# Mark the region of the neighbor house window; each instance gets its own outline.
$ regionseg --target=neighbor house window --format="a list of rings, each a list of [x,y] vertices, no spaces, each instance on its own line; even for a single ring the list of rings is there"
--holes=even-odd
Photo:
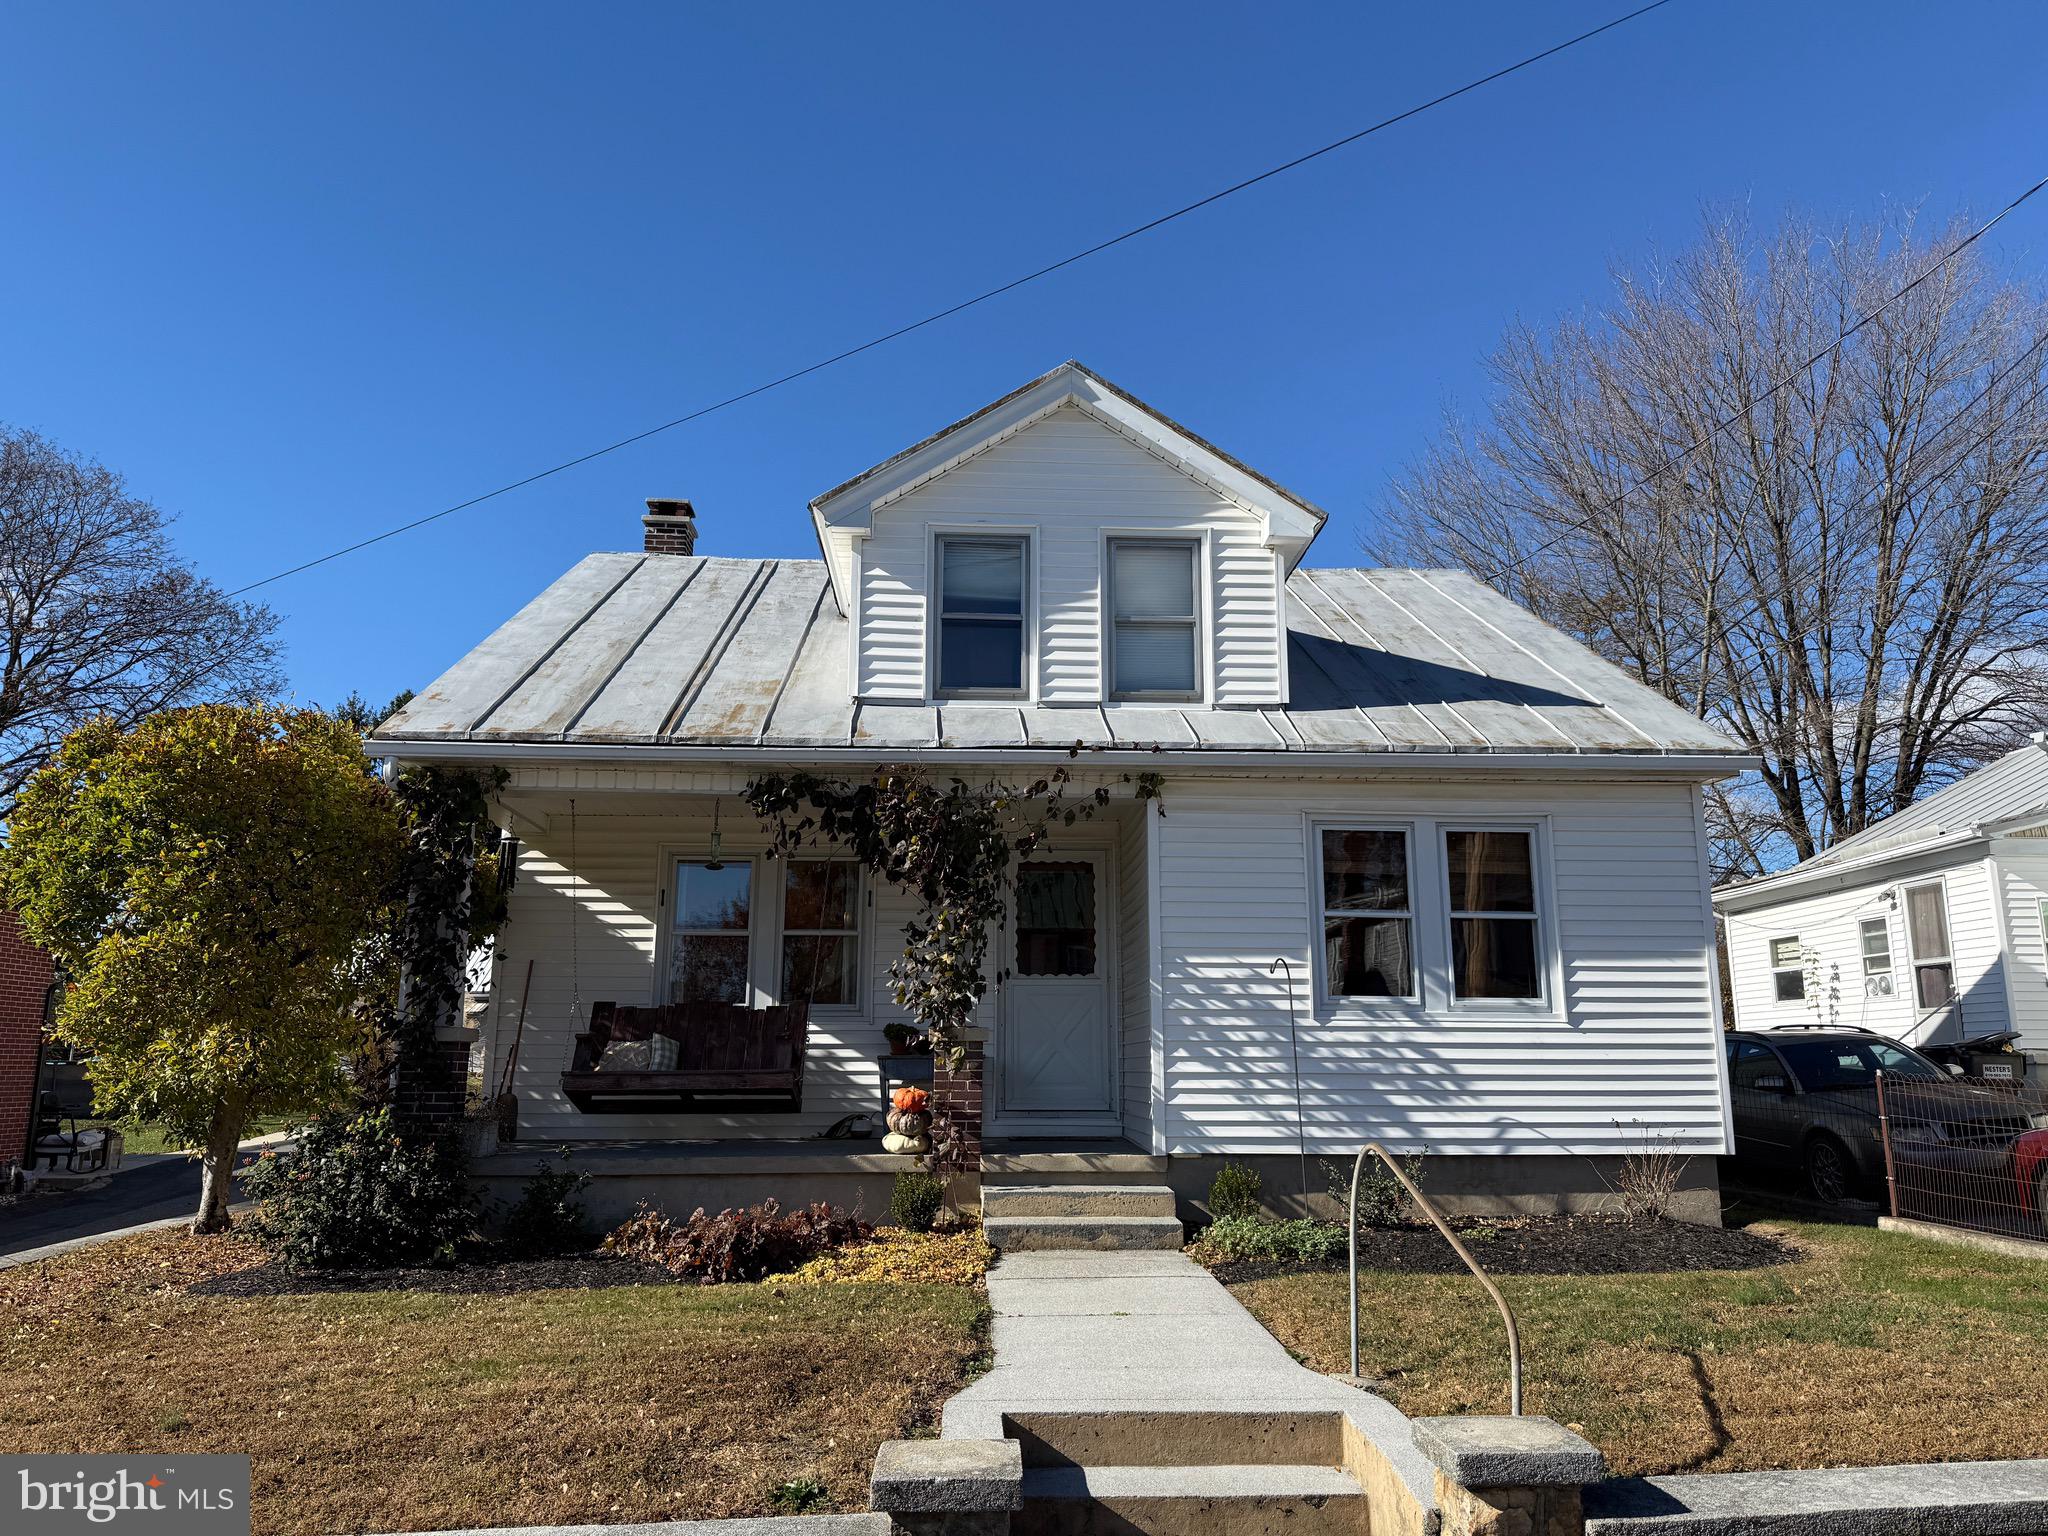
[[[669,958],[668,1002],[718,1002],[744,1005],[749,1002],[752,864],[745,860],[714,862],[681,860],[675,866]]]
[[[1021,538],[947,537],[938,540],[937,692],[948,695],[1020,696],[1023,692],[1026,642],[1025,605],[1025,540]]]
[[[857,1004],[860,866],[844,860],[788,860],[784,866],[784,902],[780,999],[785,1002],[804,1001],[823,1006],[851,1006]]]
[[[1944,1006],[1954,999],[1954,967],[1946,912],[1944,888],[1940,880],[1907,888],[1904,894],[1917,1006],[1924,1010]]]
[[[1543,995],[1536,895],[1534,835],[1526,829],[1450,829],[1443,834],[1451,920],[1452,993],[1455,1000],[1540,1000]]]
[[[1805,996],[1804,960],[1799,938],[1795,935],[1775,938],[1770,941],[1770,954],[1775,1000],[1779,1002],[1802,1001]]]
[[[1399,829],[1326,829],[1320,838],[1324,985],[1332,997],[1381,999],[1415,997],[1414,944],[1407,833]]]
[[[1893,966],[1888,919],[1881,917],[1862,920],[1859,926],[1859,938],[1866,997],[1887,997],[1891,995]]]
[[[1108,545],[1112,694],[1124,698],[1193,698],[1199,694],[1197,586],[1197,541],[1114,539]]]

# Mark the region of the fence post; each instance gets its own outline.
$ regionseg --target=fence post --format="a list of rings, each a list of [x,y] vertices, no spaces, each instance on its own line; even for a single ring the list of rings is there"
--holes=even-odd
[[[1883,1153],[1890,1215],[1895,1219],[1899,1217],[1899,1197],[1888,1108],[1885,1071],[1880,1068],[1875,1072],[1875,1081],[1881,1144]]]

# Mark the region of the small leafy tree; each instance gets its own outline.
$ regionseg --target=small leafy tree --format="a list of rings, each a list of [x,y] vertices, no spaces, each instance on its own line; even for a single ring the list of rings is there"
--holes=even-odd
[[[22,792],[0,857],[0,887],[33,940],[51,951],[74,979],[55,1021],[56,1035],[91,1055],[94,1092],[204,1148],[204,1177],[195,1233],[225,1229],[235,1148],[252,1114],[308,1111],[330,1101],[342,1085],[342,1055],[361,1038],[356,1018],[363,939],[389,895],[402,849],[391,791],[374,779],[355,731],[322,712],[253,706],[204,705],[154,715],[128,731],[101,720],[74,731]]]

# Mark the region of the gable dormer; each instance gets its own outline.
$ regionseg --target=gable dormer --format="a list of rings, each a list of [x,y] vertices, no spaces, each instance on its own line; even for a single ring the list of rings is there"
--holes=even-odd
[[[852,629],[849,686],[856,697],[878,701],[1013,700],[1020,704],[1227,707],[1285,703],[1284,582],[1325,519],[1322,513],[1080,366],[1070,362],[811,503],[836,598]]]

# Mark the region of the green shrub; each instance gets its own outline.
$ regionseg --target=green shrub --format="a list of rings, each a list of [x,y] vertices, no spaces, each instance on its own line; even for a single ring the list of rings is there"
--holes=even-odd
[[[1360,1229],[1397,1227],[1417,1218],[1405,1190],[1377,1157],[1368,1156],[1358,1174],[1358,1224]],[[1336,1203],[1340,1219],[1349,1203],[1353,1164],[1347,1161],[1326,1159],[1322,1161],[1328,1195]],[[1400,1159],[1402,1170],[1418,1188],[1424,1187],[1424,1154],[1416,1153]]]
[[[261,1207],[251,1229],[270,1252],[297,1268],[369,1267],[422,1262],[447,1262],[474,1224],[475,1206],[461,1153],[451,1136],[432,1138],[404,1134],[388,1108],[362,1113],[332,1112],[302,1130],[295,1148],[262,1155],[247,1169],[242,1187]]]
[[[1237,1217],[1257,1217],[1262,1209],[1262,1180],[1260,1175],[1248,1165],[1227,1163],[1216,1174],[1210,1186],[1208,1202],[1210,1216],[1217,1221]]]
[[[605,1250],[665,1267],[675,1275],[704,1284],[749,1281],[790,1270],[827,1251],[872,1236],[872,1229],[857,1217],[821,1202],[786,1215],[772,1198],[756,1206],[722,1210],[712,1217],[699,1207],[686,1222],[677,1222],[646,1204],[604,1240]]]
[[[1201,1244],[1213,1253],[1228,1259],[1309,1263],[1324,1263],[1348,1253],[1344,1226],[1302,1218],[1277,1222],[1253,1216],[1231,1216],[1214,1221],[1201,1236]]]
[[[543,1257],[581,1251],[592,1246],[595,1239],[587,1224],[585,1209],[577,1198],[590,1182],[590,1173],[568,1169],[569,1150],[562,1148],[563,1167],[555,1168],[544,1158],[522,1188],[519,1199],[504,1211],[500,1223],[501,1241],[512,1254],[523,1257]]]
[[[910,1232],[925,1233],[932,1229],[943,1206],[946,1185],[942,1179],[930,1173],[915,1171],[898,1175],[893,1186],[889,1207],[890,1219]]]

